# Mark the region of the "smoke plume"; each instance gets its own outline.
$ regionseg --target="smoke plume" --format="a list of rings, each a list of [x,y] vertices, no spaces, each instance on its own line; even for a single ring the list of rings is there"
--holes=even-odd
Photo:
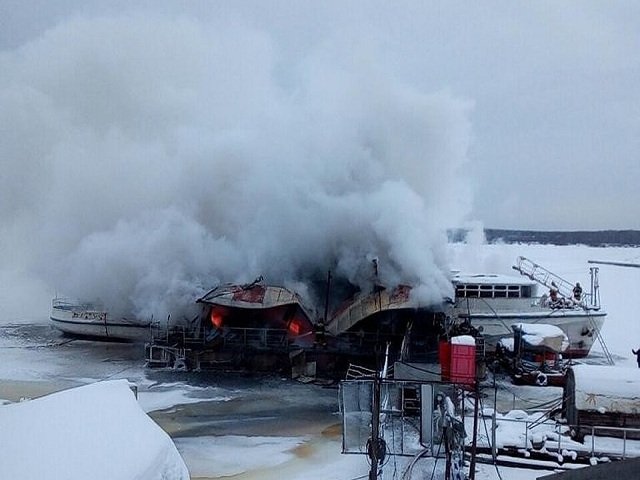
[[[247,282],[262,274],[268,282],[293,287],[313,302],[318,298],[312,287],[330,268],[335,278],[366,289],[372,277],[371,260],[378,259],[380,281],[387,284],[410,283],[422,303],[435,302],[450,294],[445,229],[462,223],[470,208],[469,188],[464,172],[470,135],[470,104],[447,91],[423,92],[396,78],[364,37],[348,45],[338,35],[313,45],[293,58],[282,53],[282,45],[266,32],[237,23],[222,25],[187,17],[121,15],[106,17],[78,17],[60,24],[18,48],[0,53],[0,141],[3,167],[0,182],[2,261],[6,267],[21,264],[55,291],[84,299],[100,299],[114,311],[161,319],[192,304],[196,296],[222,282]]]

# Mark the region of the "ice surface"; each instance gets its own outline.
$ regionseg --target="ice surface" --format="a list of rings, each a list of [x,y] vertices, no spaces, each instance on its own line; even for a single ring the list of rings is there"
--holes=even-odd
[[[233,397],[229,395],[223,395],[212,390],[205,398],[193,395],[194,392],[203,391],[207,391],[204,389],[197,389],[192,386],[181,384],[172,386],[168,389],[165,387],[140,391],[138,395],[138,402],[145,412],[151,412],[170,408],[176,405],[182,405],[204,401],[218,401],[223,402],[231,400]]]
[[[252,437],[234,435],[215,437],[210,436],[181,438],[176,440],[176,445],[181,453],[186,457],[188,456],[191,467],[191,474],[195,477],[216,477],[237,475],[258,468],[262,469],[275,467],[289,461],[296,455],[292,451],[304,442],[305,438],[271,436],[273,437],[258,436]],[[238,462],[238,458],[242,458],[243,462]]]

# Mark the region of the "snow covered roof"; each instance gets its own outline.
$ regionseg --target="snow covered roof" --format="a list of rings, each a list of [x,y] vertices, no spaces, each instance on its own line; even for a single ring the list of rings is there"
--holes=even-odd
[[[575,381],[575,404],[577,409],[599,411],[604,414],[609,411],[623,413],[637,414],[640,410],[640,369],[609,366],[583,365],[576,365],[571,368]]]
[[[467,284],[490,285],[535,285],[537,283],[524,277],[500,274],[491,274],[479,273],[475,274],[467,273],[457,273],[452,276],[452,282],[455,284]]]
[[[459,335],[461,336],[456,336],[451,338],[451,344],[475,346],[475,340],[472,336],[468,335]]]
[[[270,285],[264,285],[260,283],[256,283],[249,285],[238,285],[230,284],[220,286],[209,292],[201,298],[197,300],[199,302],[236,308],[261,309],[267,309],[286,305],[295,304],[301,305],[300,297],[294,292],[283,287]]]
[[[511,325],[513,330],[520,333],[522,340],[530,346],[539,347],[546,347],[556,352],[561,352],[567,349],[569,345],[568,337],[559,327],[552,325],[539,323],[533,324],[520,323]]]
[[[96,383],[60,392],[32,400],[0,406],[0,479],[24,479],[63,478],[69,480],[129,480],[140,479],[159,480],[169,478],[179,480],[189,480],[189,472],[171,439],[139,406],[126,379]]]

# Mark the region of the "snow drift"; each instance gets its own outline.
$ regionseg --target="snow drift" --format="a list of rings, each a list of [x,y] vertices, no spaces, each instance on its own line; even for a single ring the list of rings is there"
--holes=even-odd
[[[56,393],[38,399],[0,406],[0,445],[0,478],[34,480],[49,478],[108,480],[159,480],[166,479],[189,480],[189,473],[171,438],[140,409],[126,379],[96,383]]]

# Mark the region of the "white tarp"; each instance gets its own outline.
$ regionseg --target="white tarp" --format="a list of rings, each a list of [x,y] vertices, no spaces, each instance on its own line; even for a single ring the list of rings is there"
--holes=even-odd
[[[565,333],[559,327],[552,325],[539,323],[533,324],[520,323],[512,325],[513,331],[520,331],[522,336],[522,340],[527,344],[533,347],[545,347],[557,352],[562,352],[568,348],[569,342]]]
[[[640,412],[640,369],[624,367],[585,365],[577,365],[572,367],[575,381],[575,405],[577,409],[600,411],[601,413],[614,412],[633,414]]]

